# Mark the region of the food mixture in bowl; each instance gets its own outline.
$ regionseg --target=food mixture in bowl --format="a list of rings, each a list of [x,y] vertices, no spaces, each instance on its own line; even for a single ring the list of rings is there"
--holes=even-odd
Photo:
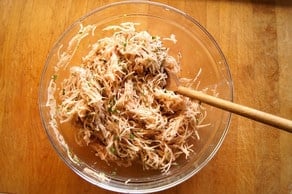
[[[94,26],[82,27],[70,43],[75,46],[70,54],[60,54],[58,63],[48,89],[48,104],[51,109],[51,125],[56,126],[56,123],[70,123],[75,131],[76,142],[81,146],[87,146],[94,150],[95,155],[109,164],[114,163],[121,166],[130,166],[135,162],[140,163],[145,170],[150,169],[159,170],[164,173],[168,172],[171,166],[176,164],[176,160],[180,157],[188,158],[192,151],[191,139],[195,138],[199,140],[197,129],[208,125],[203,123],[206,116],[206,111],[200,103],[166,89],[167,71],[180,73],[179,54],[176,58],[168,54],[168,49],[163,45],[163,41],[169,41],[176,42],[175,35],[171,35],[169,38],[156,36],[144,31],[136,31],[135,26],[140,24],[128,22],[119,25],[106,27],[105,31],[112,31],[112,36],[102,38],[92,45],[89,53],[82,58],[82,63],[70,66],[70,72],[65,79],[60,81],[59,86],[55,83],[58,78],[58,69],[67,65],[78,46],[78,42],[90,32],[94,33]],[[191,80],[183,79],[186,84],[193,85],[197,77]]]

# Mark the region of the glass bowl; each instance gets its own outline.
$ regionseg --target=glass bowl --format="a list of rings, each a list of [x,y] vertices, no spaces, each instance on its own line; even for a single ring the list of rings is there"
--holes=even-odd
[[[58,121],[53,121],[50,115],[50,111],[53,111],[52,101],[48,103],[51,99],[48,99],[48,86],[54,78],[57,85],[68,73],[68,68],[72,65],[80,63],[82,57],[88,53],[89,46],[101,38],[107,36],[106,32],[101,30],[110,25],[117,25],[124,22],[138,22],[137,30],[145,30],[153,35],[157,35],[161,37],[168,37],[173,33],[177,40],[177,44],[171,44],[165,43],[169,49],[169,53],[174,56],[181,55],[181,71],[180,76],[190,78],[192,78],[202,71],[199,78],[200,82],[198,89],[203,90],[208,93],[232,101],[233,97],[233,90],[232,81],[228,65],[222,52],[215,40],[196,20],[179,10],[164,4],[147,1],[124,1],[107,5],[92,11],[75,22],[63,33],[52,49],[49,54],[42,73],[41,78],[39,94],[39,108],[42,122],[51,143],[58,154],[69,167],[80,176],[89,182],[102,188],[118,192],[133,193],[143,193],[160,191],[175,186],[193,176],[205,166],[215,154],[221,145],[228,130],[231,114],[225,111],[206,105],[204,105],[208,114],[206,120],[210,125],[199,130],[200,140],[195,140],[193,148],[194,151],[187,160],[183,158],[178,161],[178,165],[171,168],[168,172],[163,174],[159,171],[151,170],[144,170],[140,167],[135,165],[127,168],[121,168],[117,166],[109,166],[104,162],[97,159],[88,147],[81,147],[76,144],[73,134],[69,126],[63,125],[61,127]],[[80,30],[80,26],[95,25],[95,34],[90,34],[78,43],[70,41]],[[62,67],[58,67],[59,57],[61,53],[66,54],[70,54],[74,53],[74,57],[68,59],[68,64]]]

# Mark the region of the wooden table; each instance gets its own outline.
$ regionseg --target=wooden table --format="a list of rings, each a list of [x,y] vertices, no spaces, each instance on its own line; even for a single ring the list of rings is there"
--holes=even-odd
[[[108,0],[75,0],[51,0],[29,1],[19,0],[0,0],[0,136],[0,192],[23,193],[113,193],[94,186],[85,181],[69,169],[56,154],[49,142],[41,124],[38,107],[38,88],[42,69],[48,53],[53,44],[61,33],[75,20],[89,11],[112,1]],[[229,63],[234,83],[235,102],[263,110],[292,120],[292,4],[285,0],[277,2],[272,1],[223,1],[163,0],[162,2],[183,10],[195,18],[215,37],[222,49]],[[292,135],[238,116],[233,116],[229,132],[222,146],[214,159],[194,177],[179,185],[162,193],[280,193],[292,194]]]

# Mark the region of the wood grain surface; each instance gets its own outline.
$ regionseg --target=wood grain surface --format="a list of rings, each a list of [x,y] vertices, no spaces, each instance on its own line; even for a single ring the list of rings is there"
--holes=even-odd
[[[113,193],[92,185],[81,178],[69,169],[56,154],[49,142],[41,123],[38,108],[38,89],[41,72],[50,49],[61,33],[74,21],[89,11],[113,1],[109,0],[38,0],[0,0],[0,192],[17,193],[97,193],[104,194]],[[259,109],[273,114],[292,119],[292,4],[287,1],[249,1],[239,0],[235,1],[160,0],[184,11],[199,21],[215,38],[221,47],[229,63],[234,83],[234,90],[235,102]],[[161,193],[175,194],[176,193],[192,194],[209,193],[292,193],[292,135],[238,116],[233,116],[229,132],[221,148],[211,162],[196,175],[182,184]]]

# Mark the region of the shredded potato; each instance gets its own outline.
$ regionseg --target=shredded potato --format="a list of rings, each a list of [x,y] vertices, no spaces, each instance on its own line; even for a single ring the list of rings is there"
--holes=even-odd
[[[185,97],[165,89],[167,77],[166,70],[178,73],[181,69],[176,59],[168,54],[168,48],[163,46],[162,40],[170,40],[176,42],[174,34],[169,38],[162,39],[157,36],[153,36],[146,31],[137,32],[134,23],[124,23],[116,26],[109,26],[103,30],[113,30],[113,35],[99,40],[92,46],[91,51],[82,60],[82,65],[70,67],[70,75],[62,81],[59,92],[56,96],[57,102],[56,115],[51,118],[58,118],[60,123],[71,122],[79,128],[76,134],[76,140],[78,144],[91,147],[99,158],[109,163],[114,163],[124,166],[129,166],[135,161],[141,162],[144,169],[157,169],[167,173],[171,166],[175,164],[177,158],[184,155],[187,159],[192,151],[193,144],[189,144],[189,138],[193,137],[200,138],[197,129],[204,125],[202,123],[207,114],[200,104]],[[49,91],[50,100],[54,94]],[[72,56],[64,55],[67,59]],[[50,83],[50,87],[56,85]],[[80,37],[85,37],[79,34]]]

